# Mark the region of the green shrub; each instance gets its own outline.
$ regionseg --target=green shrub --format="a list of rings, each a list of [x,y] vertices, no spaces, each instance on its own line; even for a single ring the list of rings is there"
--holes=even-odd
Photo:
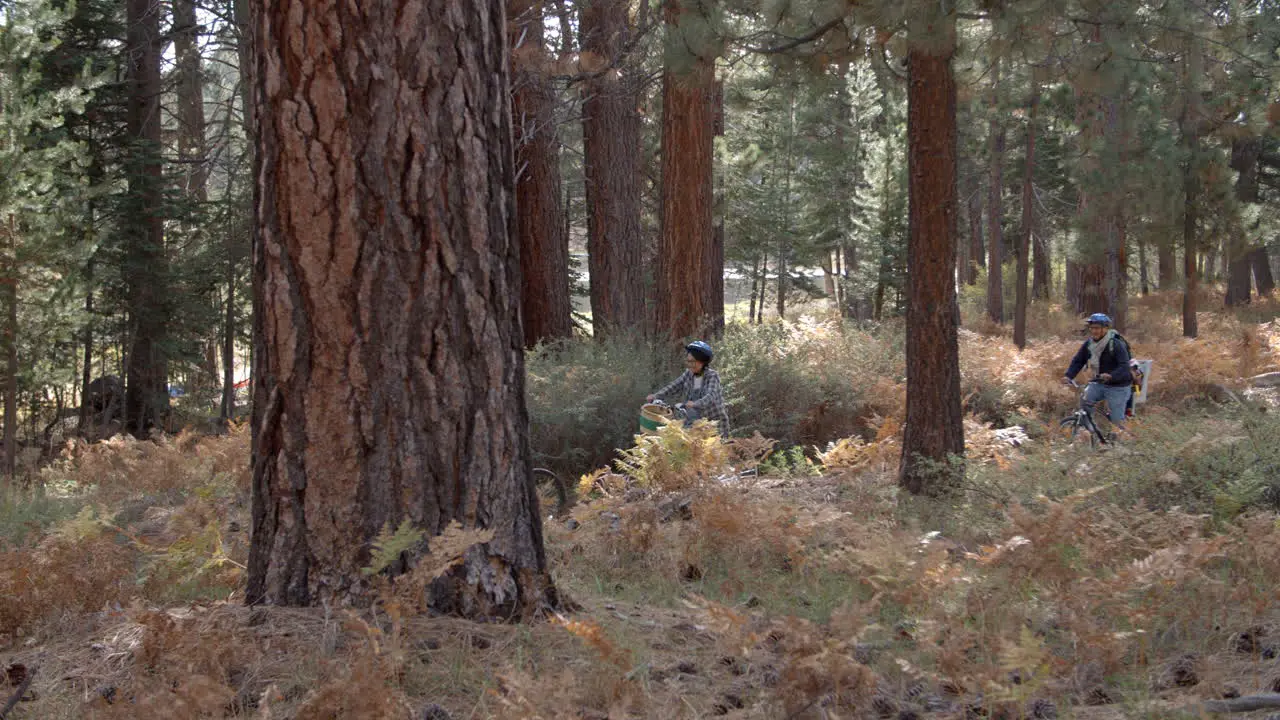
[[[638,336],[616,336],[604,340],[576,339],[538,347],[528,354],[526,360],[526,394],[530,423],[530,434],[535,463],[571,475],[610,464],[618,447],[630,447],[638,428],[639,409],[647,395],[671,380],[682,369],[674,352],[671,348],[655,348]]]
[[[872,417],[900,414],[903,395],[901,329],[899,324],[866,331],[849,326],[770,323],[762,326],[732,325],[717,343],[715,364],[724,382],[733,436],[748,436],[757,431],[786,445],[823,445],[832,440],[868,432]],[[638,411],[645,397],[683,372],[680,343],[651,344],[638,336],[621,336],[599,341],[583,338],[535,348],[527,357],[527,397],[535,462],[572,476],[611,463],[618,448],[631,447],[638,429]]]

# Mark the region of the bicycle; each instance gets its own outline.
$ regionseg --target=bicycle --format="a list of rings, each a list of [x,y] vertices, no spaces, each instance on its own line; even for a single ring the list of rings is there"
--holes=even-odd
[[[1111,441],[1098,427],[1093,417],[1093,410],[1094,404],[1087,403],[1086,399],[1088,390],[1087,385],[1102,382],[1100,378],[1092,378],[1083,388],[1073,380],[1067,381],[1071,387],[1082,390],[1079,407],[1070,415],[1060,421],[1060,427],[1069,431],[1071,440],[1074,441],[1081,430],[1089,434],[1091,449],[1100,445],[1112,445]]]

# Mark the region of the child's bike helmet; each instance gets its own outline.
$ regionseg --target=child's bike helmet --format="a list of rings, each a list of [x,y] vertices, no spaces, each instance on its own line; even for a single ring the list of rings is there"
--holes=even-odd
[[[691,343],[685,347],[685,350],[696,359],[703,363],[710,363],[714,356],[714,352],[710,345],[703,341],[699,340]]]

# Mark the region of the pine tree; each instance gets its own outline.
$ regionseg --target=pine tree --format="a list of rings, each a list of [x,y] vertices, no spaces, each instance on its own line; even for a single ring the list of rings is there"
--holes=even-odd
[[[528,438],[520,312],[520,248],[513,234],[515,181],[502,0],[478,1],[464,14],[445,2],[367,2],[351,13],[322,0],[266,0],[255,6],[255,66],[268,74],[256,77],[259,216],[254,260],[255,344],[253,521],[246,601],[290,605],[368,601],[370,588],[362,571],[382,530],[409,524],[431,538],[457,520],[493,531],[492,541],[471,546],[458,566],[423,590],[434,610],[473,617],[512,618],[556,603],[547,572]],[[404,47],[416,47],[416,63],[400,62]]]
[[[907,403],[899,484],[913,494],[942,495],[952,490],[963,471],[954,462],[964,454],[957,333],[959,320],[952,260],[955,251],[957,209],[956,186],[956,88],[951,61],[955,50],[955,15],[936,3],[919,0],[910,4],[908,69],[909,73],[908,158],[910,181],[910,229],[906,343]]]

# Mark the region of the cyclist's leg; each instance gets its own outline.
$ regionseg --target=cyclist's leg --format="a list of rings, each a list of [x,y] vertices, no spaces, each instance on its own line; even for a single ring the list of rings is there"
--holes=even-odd
[[[686,407],[683,409],[684,415],[684,427],[687,428],[691,427],[701,416],[699,412],[692,408]]]
[[[1106,397],[1105,393],[1106,387],[1098,383],[1089,383],[1086,387],[1082,403],[1084,407],[1092,412],[1096,409],[1097,404]]]
[[[1121,434],[1125,433],[1126,411],[1131,393],[1131,386],[1105,386],[1105,393],[1107,402],[1109,419],[1116,432]]]

